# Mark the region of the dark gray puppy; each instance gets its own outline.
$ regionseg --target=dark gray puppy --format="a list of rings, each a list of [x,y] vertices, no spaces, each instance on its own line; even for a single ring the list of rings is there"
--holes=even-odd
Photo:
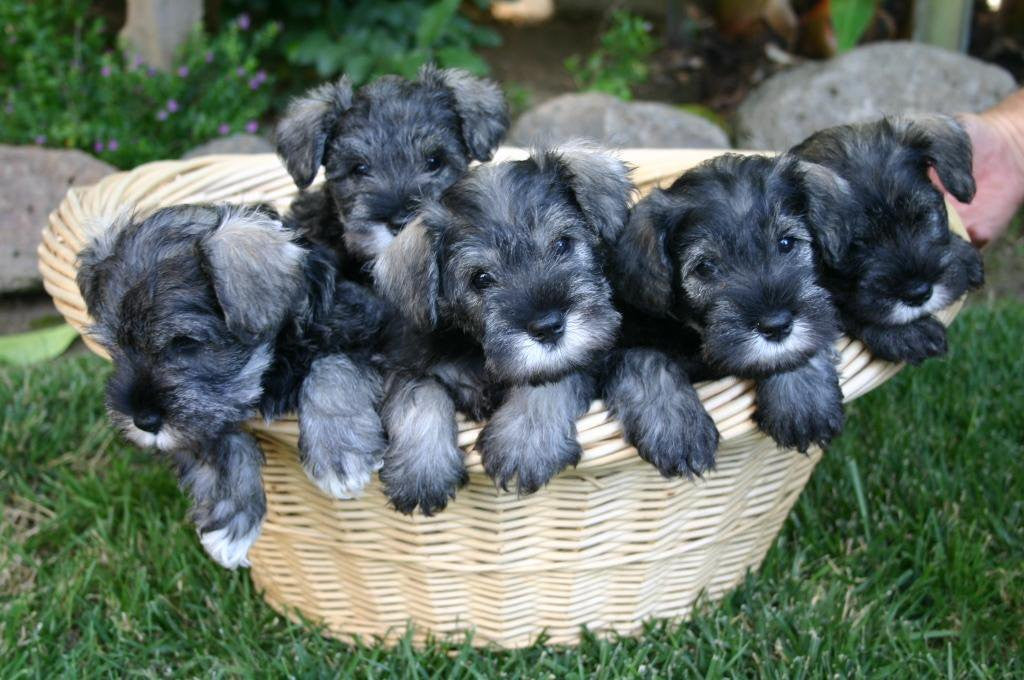
[[[327,171],[324,187],[300,194],[291,207],[291,219],[313,240],[330,246],[340,255],[348,276],[357,276],[364,264],[378,256],[413,216],[420,201],[435,198],[466,172],[470,160],[489,160],[508,127],[506,105],[499,87],[491,81],[477,78],[464,71],[425,66],[415,82],[395,76],[384,76],[355,91],[346,77],[313,90],[291,103],[277,130],[277,149],[300,190],[310,186],[321,164]]]
[[[812,444],[826,445],[842,428],[843,410],[833,347],[838,331],[836,315],[828,293],[818,284],[818,267],[811,227],[838,218],[831,203],[839,181],[829,170],[784,157],[724,155],[710,160],[683,174],[668,190],[656,190],[635,206],[628,226],[616,246],[616,291],[641,314],[653,319],[628,322],[625,327],[623,346],[661,352],[663,356],[633,358],[608,389],[612,408],[622,420],[628,437],[666,474],[699,473],[712,465],[715,440],[691,385],[679,376],[700,379],[730,374],[756,381],[756,423],[782,446],[805,451]],[[652,383],[663,389],[635,395],[634,391]],[[658,413],[672,414],[669,424],[658,425]],[[671,419],[682,423],[673,430]]]
[[[614,157],[579,145],[536,153],[529,159],[478,167],[423,209],[422,218],[408,227],[376,262],[373,273],[377,287],[411,323],[395,350],[382,413],[390,441],[380,474],[392,503],[403,513],[418,507],[427,515],[443,509],[465,478],[463,456],[456,444],[456,409],[475,419],[491,418],[477,440],[485,469],[502,489],[514,479],[519,493],[532,493],[582,455],[574,424],[596,394],[596,365],[613,343],[619,323],[605,272],[605,244],[614,240],[626,221],[631,187],[626,166]]]
[[[247,549],[258,536],[266,504],[260,480],[263,455],[255,440],[241,429],[242,422],[260,412],[268,418],[298,408],[303,464],[313,480],[326,491],[341,498],[357,493],[379,464],[385,441],[377,410],[381,378],[370,368],[368,352],[383,323],[383,304],[368,289],[336,278],[331,251],[301,245],[270,209],[194,205],[163,209],[142,220],[130,218],[109,226],[81,252],[78,284],[95,323],[89,331],[110,353],[115,367],[107,386],[107,404],[112,420],[134,443],[168,453],[193,501],[192,515],[206,551],[228,569],[247,564]]]
[[[851,219],[817,225],[816,235],[822,246],[826,286],[832,291],[848,333],[863,340],[870,350],[882,359],[915,363],[946,352],[946,330],[932,314],[950,304],[970,289],[980,287],[985,279],[979,253],[965,240],[950,232],[943,194],[929,181],[928,170],[932,166],[947,189],[961,202],[969,202],[975,193],[970,139],[955,118],[939,115],[893,117],[867,124],[841,126],[818,132],[792,150],[798,157],[826,166],[840,175],[846,183],[841,200],[854,203]]]

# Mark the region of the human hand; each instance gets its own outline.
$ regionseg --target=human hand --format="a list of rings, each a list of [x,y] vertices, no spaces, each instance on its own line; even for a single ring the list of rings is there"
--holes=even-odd
[[[1008,98],[992,109],[980,114],[965,114],[959,117],[972,141],[973,151],[973,172],[978,191],[970,204],[962,204],[950,196],[950,200],[963,222],[974,245],[980,248],[1004,232],[1013,216],[1024,201],[1024,89]],[[942,185],[932,172],[932,180],[938,185]]]

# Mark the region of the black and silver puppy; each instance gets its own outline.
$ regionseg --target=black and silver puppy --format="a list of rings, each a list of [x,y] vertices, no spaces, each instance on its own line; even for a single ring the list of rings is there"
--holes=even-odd
[[[855,214],[847,221],[817,225],[816,235],[822,246],[826,285],[833,293],[847,332],[863,341],[876,356],[892,361],[917,362],[946,352],[946,328],[932,315],[972,289],[981,286],[984,278],[981,257],[967,241],[950,232],[943,194],[929,181],[928,170],[932,166],[947,189],[961,202],[969,202],[975,193],[970,139],[955,118],[939,115],[893,117],[867,124],[839,126],[818,132],[792,150],[797,156],[832,169],[848,183],[841,199],[854,202]]]
[[[322,164],[327,177],[323,187],[302,194],[292,203],[290,219],[313,240],[328,245],[338,253],[349,277],[359,277],[363,265],[377,257],[411,219],[421,201],[435,198],[465,173],[471,160],[489,160],[506,131],[508,120],[504,98],[497,84],[457,69],[442,70],[426,65],[414,81],[394,76],[383,76],[354,92],[347,78],[318,87],[291,104],[277,129],[277,149],[299,189],[308,188]]]
[[[465,479],[463,456],[456,444],[456,409],[476,419],[490,418],[477,440],[486,472],[504,489],[514,480],[519,493],[533,493],[566,466],[577,464],[581,453],[574,422],[587,410],[596,392],[596,364],[613,344],[619,323],[605,272],[605,249],[626,223],[631,189],[626,166],[614,157],[579,145],[536,153],[527,160],[479,166],[424,209],[421,218],[406,228],[374,265],[375,285],[410,320],[410,328],[394,352],[382,415],[390,439],[380,476],[396,509],[431,514],[442,509]]]
[[[107,385],[107,406],[112,419],[131,441],[169,454],[193,503],[192,515],[207,553],[226,568],[247,565],[247,549],[258,536],[265,509],[261,478],[262,453],[253,437],[241,429],[242,422],[260,412],[269,419],[289,410],[298,409],[303,463],[311,478],[324,490],[341,498],[358,492],[379,465],[385,437],[376,410],[381,378],[368,367],[368,353],[383,323],[381,304],[368,289],[336,278],[332,254],[325,249],[303,247],[270,209],[190,205],[163,209],[142,220],[126,219],[109,226],[80,253],[78,283],[94,323],[89,332],[110,352],[115,367]]]
[[[651,347],[681,362],[670,372],[664,356],[635,362],[619,379],[625,392],[611,395],[612,405],[634,441],[641,441],[651,418],[643,411],[673,413],[691,426],[669,437],[647,437],[663,448],[646,453],[665,474],[698,473],[713,465],[713,438],[690,386],[650,394],[662,402],[655,405],[628,391],[674,378],[700,379],[730,374],[756,381],[756,423],[782,446],[805,451],[812,444],[826,445],[842,428],[843,410],[833,347],[838,331],[836,314],[828,293],[818,284],[818,263],[812,240],[812,226],[840,218],[831,204],[838,180],[829,170],[786,157],[724,155],[710,160],[683,174],[668,190],[655,190],[635,206],[628,226],[616,248],[616,293],[659,322],[638,323],[645,337],[624,340],[626,346]],[[648,375],[652,372],[665,374],[661,381]],[[694,451],[688,459],[679,460],[686,450]]]

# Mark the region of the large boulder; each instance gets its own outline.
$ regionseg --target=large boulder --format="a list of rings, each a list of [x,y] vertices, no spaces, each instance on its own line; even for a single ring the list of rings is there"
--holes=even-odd
[[[40,234],[47,221],[49,213],[59,205],[69,187],[93,184],[103,177],[116,171],[114,167],[78,150],[56,150],[30,146],[12,146],[0,145],[0,244],[0,294],[38,289],[41,283],[36,261],[36,249],[40,241]]]
[[[873,119],[888,114],[909,111],[931,111],[951,114],[985,109],[995,104],[1017,87],[1013,77],[1004,69],[958,53],[927,45],[905,42],[881,42],[867,45],[825,62],[806,63],[774,75],[749,93],[736,114],[737,143],[743,148],[784,150],[799,142],[815,131],[830,126]]]
[[[249,154],[274,153],[275,149],[271,143],[261,136],[247,133],[237,133],[232,135],[213,139],[186,152],[182,157],[187,159],[201,156],[223,154]]]
[[[625,102],[608,94],[590,92],[561,95],[545,102],[521,115],[512,127],[507,143],[520,146],[531,146],[555,144],[572,139],[586,138],[607,146],[623,148],[646,147],[729,148],[728,136],[721,128],[704,118],[669,105],[655,102]]]

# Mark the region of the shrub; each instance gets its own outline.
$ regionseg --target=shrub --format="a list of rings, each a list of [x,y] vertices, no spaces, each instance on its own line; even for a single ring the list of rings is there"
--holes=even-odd
[[[82,149],[122,168],[161,158],[175,158],[194,145],[217,136],[245,130],[255,132],[270,103],[270,77],[260,69],[259,57],[274,40],[279,28],[271,23],[259,30],[250,30],[250,19],[244,14],[211,39],[197,28],[169,73],[149,68],[137,57],[112,49],[103,21],[89,17],[86,3],[71,0],[23,3],[16,0],[0,0],[0,142]]]
[[[460,0],[325,0],[319,3],[305,3],[286,0],[227,0],[227,7],[234,9],[251,8],[262,15],[280,18],[286,27],[282,42],[286,59],[293,65],[312,67],[320,79],[328,79],[344,73],[358,86],[380,75],[393,73],[407,77],[413,77],[421,65],[431,62],[443,67],[463,68],[480,75],[486,75],[489,70],[487,63],[474,51],[481,47],[494,47],[501,43],[498,33],[474,23],[460,11]],[[485,0],[476,0],[481,9],[489,3]]]
[[[612,13],[610,27],[601,35],[598,49],[585,58],[575,54],[565,61],[565,65],[579,89],[605,92],[626,100],[631,99],[633,89],[647,80],[649,73],[648,61],[659,46],[658,40],[651,34],[652,26],[644,18],[622,11]]]

